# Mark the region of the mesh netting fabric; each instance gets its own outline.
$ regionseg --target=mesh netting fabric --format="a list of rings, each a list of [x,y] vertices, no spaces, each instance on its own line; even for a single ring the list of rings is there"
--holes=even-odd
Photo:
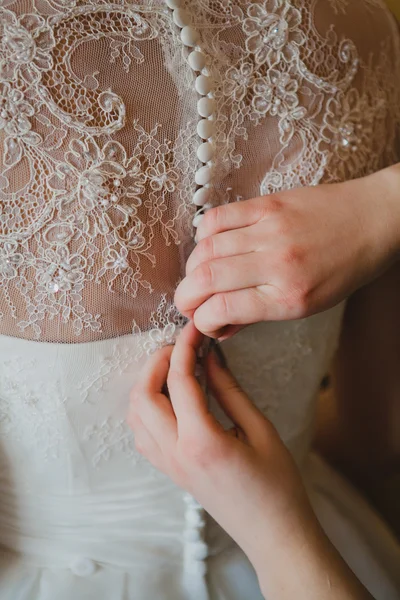
[[[181,319],[173,305],[173,296],[192,246],[194,175],[198,167],[197,102],[194,77],[171,12],[161,0],[133,3],[98,0],[3,0],[0,10],[0,297],[0,333],[42,341],[70,343],[91,341],[155,329],[166,337]],[[344,180],[371,172],[396,161],[395,142],[400,102],[399,41],[394,21],[379,0],[266,0],[255,2],[236,0],[186,0],[186,8],[200,34],[216,104],[214,144],[216,148],[214,205],[300,186]]]

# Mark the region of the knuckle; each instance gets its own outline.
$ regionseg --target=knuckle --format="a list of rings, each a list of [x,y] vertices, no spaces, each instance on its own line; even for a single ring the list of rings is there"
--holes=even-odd
[[[213,299],[213,312],[219,319],[223,319],[229,316],[229,303],[228,299],[227,294],[222,293],[220,294],[216,294]]]
[[[215,249],[214,246],[215,244],[213,236],[209,236],[200,241],[195,251],[198,253],[198,258],[203,261],[208,260],[214,258],[214,253]]]
[[[269,213],[276,213],[280,212],[283,208],[284,204],[282,200],[279,195],[273,195],[275,196],[270,196],[267,201],[266,206]]]
[[[208,289],[212,286],[214,279],[214,275],[212,267],[210,263],[206,262],[197,267],[195,274],[197,285],[202,289]]]
[[[301,318],[307,315],[309,311],[310,307],[310,295],[311,293],[309,287],[305,284],[299,284],[294,286],[293,286],[287,291],[286,296],[286,303],[290,311],[294,318]]]
[[[272,195],[274,196],[260,197],[258,205],[255,206],[259,211],[261,219],[264,218],[279,214],[283,210],[284,204],[283,200],[281,199],[279,195]]]
[[[206,231],[210,232],[216,231],[223,221],[224,207],[218,206],[220,207],[215,207],[206,212],[202,224]]]
[[[287,244],[282,253],[281,261],[285,266],[296,267],[296,268],[300,266],[304,263],[305,255],[304,251],[299,245],[293,244]]]
[[[188,440],[188,442],[184,448],[186,458],[190,463],[192,465],[198,469],[204,470],[208,470],[225,456],[222,445],[217,442],[210,436],[206,436],[206,437]]]

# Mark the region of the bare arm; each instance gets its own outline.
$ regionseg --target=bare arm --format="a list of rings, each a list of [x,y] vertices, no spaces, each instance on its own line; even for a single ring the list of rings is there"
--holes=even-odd
[[[165,348],[153,356],[143,374],[143,378],[133,390],[129,422],[134,430],[138,449],[159,469],[194,496],[211,515],[233,538],[248,556],[256,571],[265,597],[281,600],[369,600],[370,596],[333,547],[323,532],[312,510],[299,473],[291,456],[271,424],[253,404],[228,371],[213,358],[208,364],[209,382],[217,400],[236,426],[238,435],[225,431],[208,411],[207,400],[195,377],[196,351],[202,339],[190,323],[183,331],[174,348]],[[166,383],[169,391],[169,398],[164,393]]]

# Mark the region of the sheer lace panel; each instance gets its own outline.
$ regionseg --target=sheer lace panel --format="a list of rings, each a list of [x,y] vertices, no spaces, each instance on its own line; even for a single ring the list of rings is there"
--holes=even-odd
[[[0,333],[45,341],[84,342],[153,329],[151,344],[158,345],[171,338],[180,318],[173,306],[173,294],[192,244],[194,173],[198,167],[197,102],[193,74],[171,12],[162,0],[134,3],[99,0],[1,0],[0,5],[0,311]],[[325,181],[336,181],[368,173],[396,160],[395,139],[399,114],[399,40],[393,19],[379,0],[266,0],[255,2],[235,0],[187,0],[186,9],[201,35],[201,44],[214,85],[216,135],[215,204]]]

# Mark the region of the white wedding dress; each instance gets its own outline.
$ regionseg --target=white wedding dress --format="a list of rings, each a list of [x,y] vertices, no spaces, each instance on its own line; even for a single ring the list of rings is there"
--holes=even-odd
[[[212,179],[212,186],[197,189],[214,205],[295,187],[354,178],[395,162],[400,105],[400,44],[395,22],[379,0],[168,0],[0,0],[0,418],[0,600],[260,600],[256,577],[244,555],[194,501],[136,454],[133,436],[125,423],[129,394],[150,352],[173,341],[183,321],[173,306],[173,295],[192,247],[195,179]],[[343,306],[300,322],[259,324],[242,332],[223,346],[231,367],[258,407],[273,420],[302,470],[312,501],[325,530],[353,569],[378,600],[395,600],[400,594],[400,552],[394,538],[364,501],[318,458],[309,455],[316,395],[337,344]],[[192,63],[182,27],[187,22],[198,35]],[[199,156],[210,162],[199,176],[198,129],[205,141]],[[194,67],[204,70],[196,92]],[[207,118],[199,125],[199,109]]]

